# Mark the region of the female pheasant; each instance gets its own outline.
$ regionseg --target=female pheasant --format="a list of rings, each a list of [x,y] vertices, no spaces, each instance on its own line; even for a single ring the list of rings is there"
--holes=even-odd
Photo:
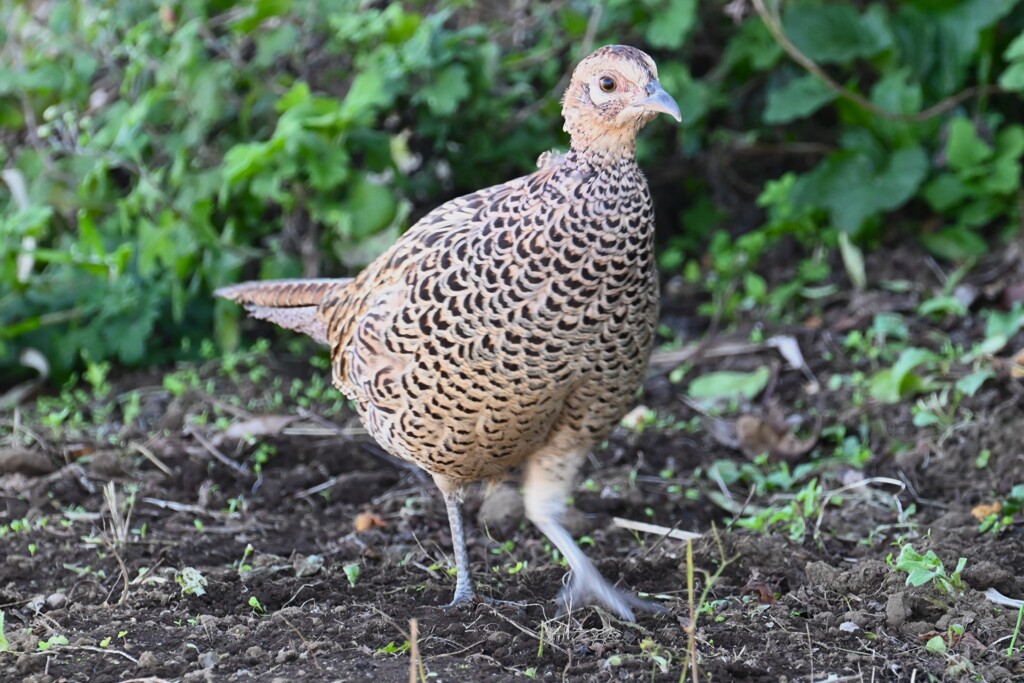
[[[587,452],[608,435],[628,408],[643,377],[654,338],[659,295],[653,250],[654,217],[648,186],[635,160],[636,133],[661,112],[681,120],[677,104],[659,85],[655,62],[638,48],[616,45],[602,47],[579,63],[565,94],[562,109],[571,149],[562,157],[532,174],[449,201],[427,215],[355,278],[250,282],[219,289],[217,295],[243,304],[251,315],[306,334],[331,347],[333,383],[356,404],[366,428],[385,450],[430,472],[445,499],[454,544],[457,580],[453,605],[476,599],[463,530],[461,502],[468,483],[502,478],[511,467],[523,466],[526,514],[569,562],[573,577],[559,597],[564,607],[599,601],[628,621],[645,603],[607,583],[560,523],[571,484]]]

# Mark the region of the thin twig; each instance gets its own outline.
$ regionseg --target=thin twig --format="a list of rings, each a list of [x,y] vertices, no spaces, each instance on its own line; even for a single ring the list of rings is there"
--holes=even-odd
[[[243,475],[247,476],[251,474],[249,468],[229,458],[224,454],[215,446],[196,428],[191,425],[185,428],[185,434],[193,436],[208,453],[217,460],[237,473]]]
[[[899,113],[880,107],[863,96],[843,86],[836,81],[821,67],[797,47],[785,34],[777,9],[769,10],[766,6],[764,0],[752,0],[754,8],[766,27],[783,49],[790,57],[840,96],[877,115],[892,121],[913,122],[923,122],[953,109],[965,101],[994,94],[1002,94],[1008,92],[999,85],[985,84],[970,87],[941,101],[925,110],[912,114]]]
[[[169,477],[173,476],[173,471],[164,463],[146,446],[138,442],[133,441],[129,443],[129,449],[137,452],[142,455],[164,474]]]

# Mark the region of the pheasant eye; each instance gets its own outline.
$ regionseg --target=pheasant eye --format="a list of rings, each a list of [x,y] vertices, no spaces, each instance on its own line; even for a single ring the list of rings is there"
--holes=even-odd
[[[606,76],[599,78],[598,85],[602,91],[608,93],[613,92],[616,88],[616,84],[613,78]]]

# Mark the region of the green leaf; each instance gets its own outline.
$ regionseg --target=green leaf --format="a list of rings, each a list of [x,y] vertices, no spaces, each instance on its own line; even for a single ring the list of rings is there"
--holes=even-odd
[[[956,389],[966,396],[974,396],[984,383],[995,376],[994,370],[981,370],[962,377],[956,383]]]
[[[361,574],[361,566],[357,563],[343,565],[343,571],[348,581],[353,588],[356,584]]]
[[[940,635],[935,635],[927,641],[925,646],[927,651],[937,655],[945,655],[948,649],[944,638]]]
[[[448,116],[452,114],[471,92],[468,82],[468,70],[461,64],[452,64],[438,73],[435,79],[419,90],[413,101],[425,102],[433,114],[439,116]]]
[[[950,167],[960,171],[982,163],[993,157],[993,149],[978,137],[974,124],[964,117],[958,117],[951,122],[949,129],[949,140],[947,148],[947,157]]]
[[[731,400],[751,400],[763,391],[771,376],[771,370],[766,366],[762,366],[751,372],[722,371],[705,374],[691,382],[688,388],[688,395],[697,400],[713,402]]]
[[[872,376],[868,383],[868,390],[872,398],[887,403],[897,403],[916,394],[927,390],[929,384],[913,370],[923,365],[930,365],[937,360],[937,356],[932,352],[922,348],[912,347],[904,350],[891,368],[883,369]]]
[[[668,7],[659,11],[658,16],[648,24],[645,36],[649,44],[653,47],[667,49],[678,49],[683,45],[697,18],[697,0],[670,0]]]
[[[733,38],[726,44],[721,66],[722,70],[731,70],[746,62],[753,71],[765,71],[775,66],[782,57],[784,53],[778,42],[771,34],[763,22],[755,18],[744,22]]]
[[[928,250],[937,256],[953,261],[982,256],[989,252],[988,243],[981,236],[966,228],[957,226],[934,233],[924,234],[920,237],[922,242]]]
[[[372,71],[367,71],[359,74],[354,80],[346,96],[339,112],[340,116],[347,122],[371,121],[379,109],[392,101],[393,96],[385,87],[385,83],[381,75]]]
[[[1020,91],[1024,90],[1024,61],[1017,61],[1009,65],[1000,75],[998,79],[998,84],[1003,88],[1010,91]]]
[[[1005,312],[992,310],[988,312],[988,316],[985,333],[986,338],[1000,336],[1007,340],[1015,336],[1024,326],[1024,306],[1019,304],[1011,310]]]
[[[863,253],[860,248],[853,243],[850,238],[848,233],[844,232],[839,234],[839,242],[840,252],[843,263],[851,282],[857,290],[864,290],[866,287],[866,273]]]
[[[763,116],[764,121],[769,124],[778,124],[787,123],[808,116],[835,99],[837,95],[835,91],[815,76],[807,74],[791,81],[782,87],[769,90],[766,107]]]
[[[855,59],[871,57],[892,46],[893,38],[881,16],[874,12],[861,16],[853,5],[842,2],[830,2],[822,5],[796,4],[787,4],[783,20],[784,32],[798,48],[814,61],[821,63],[847,63]]]
[[[948,173],[936,177],[922,189],[921,196],[929,205],[932,209],[938,212],[945,212],[960,204],[966,199],[972,196],[972,190],[956,175]]]
[[[311,97],[311,91],[308,83],[301,81],[297,81],[275,104],[275,108],[279,113],[283,113],[308,102]]]
[[[926,176],[930,164],[925,150],[919,146],[899,148],[892,153],[884,167],[876,169],[871,159],[865,154],[845,151],[833,154],[813,171],[802,178],[798,195],[800,204],[824,207],[829,210],[833,222],[839,229],[856,234],[869,217],[898,208],[913,196]]]
[[[1007,47],[1003,54],[1004,59],[1009,62],[1024,60],[1024,32],[1021,32]]]
[[[356,181],[347,200],[342,206],[356,218],[352,233],[354,239],[361,240],[376,234],[390,225],[396,215],[398,204],[395,194],[387,187],[371,181],[364,175],[360,175]]]

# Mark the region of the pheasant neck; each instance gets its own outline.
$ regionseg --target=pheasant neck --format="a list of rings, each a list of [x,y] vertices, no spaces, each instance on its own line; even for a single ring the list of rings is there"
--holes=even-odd
[[[588,131],[570,129],[570,155],[575,155],[581,161],[586,160],[595,165],[617,165],[624,160],[636,161],[636,131],[631,129],[613,130],[606,130],[596,134]]]
[[[627,146],[620,144],[609,146],[596,145],[592,140],[581,143],[574,137],[570,144],[570,148],[566,156],[566,161],[578,167],[588,166],[595,169],[619,167],[624,163],[636,163],[635,146],[631,144]]]

